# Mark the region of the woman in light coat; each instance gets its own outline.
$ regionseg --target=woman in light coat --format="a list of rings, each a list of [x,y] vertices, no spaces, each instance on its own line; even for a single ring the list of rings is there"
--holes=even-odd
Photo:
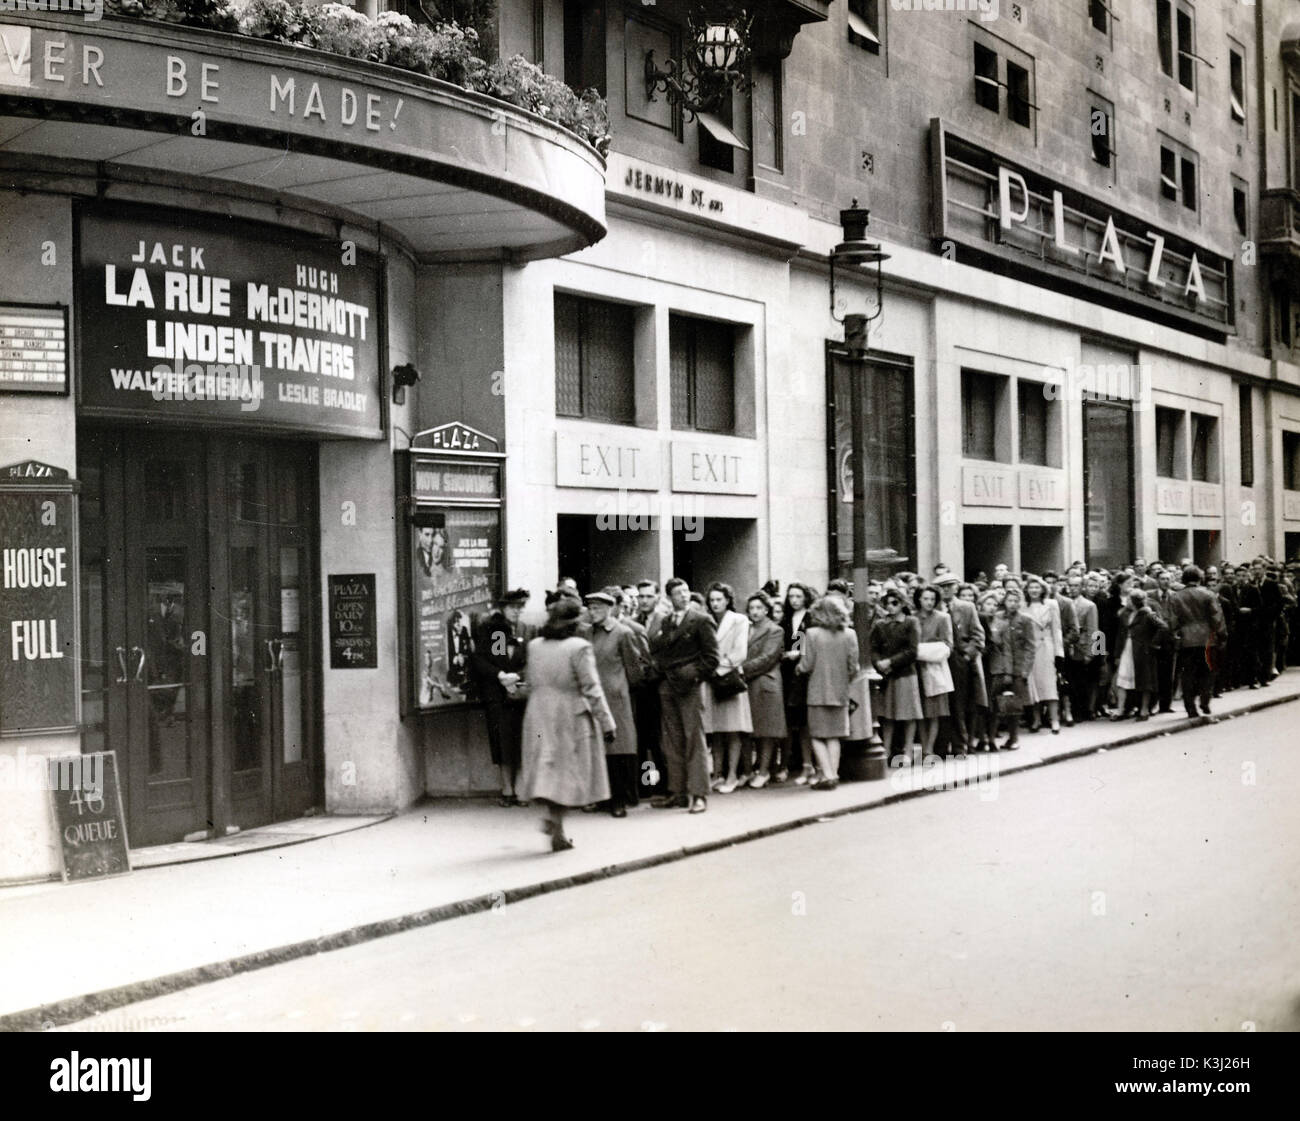
[[[758,762],[749,784],[752,789],[760,789],[768,783],[773,760],[779,744],[788,734],[785,712],[781,668],[784,645],[782,629],[771,618],[772,602],[766,594],[757,591],[747,601],[746,612],[750,622],[750,631],[747,658],[741,670],[747,682],[754,741],[758,743]]]
[[[1033,667],[1027,681],[1030,702],[1033,707],[1030,730],[1036,732],[1041,725],[1042,711],[1045,707],[1053,735],[1060,732],[1057,680],[1057,660],[1064,657],[1064,641],[1059,605],[1055,599],[1048,597],[1046,583],[1038,576],[1028,576],[1023,591],[1025,602],[1023,613],[1034,625],[1036,645]]]
[[[1017,750],[1020,720],[1025,706],[1029,704],[1028,676],[1032,671],[1038,645],[1034,625],[1022,610],[1023,598],[1018,587],[1007,589],[1000,607],[987,628],[991,698],[996,710],[992,718],[995,736],[999,716],[1007,720],[1008,739],[998,747],[1002,750]]]
[[[937,587],[928,584],[917,592],[918,643],[941,643],[947,648],[942,661],[946,665],[954,647],[951,616],[939,610],[940,593]],[[918,672],[922,698],[921,738],[923,759],[932,754],[937,737],[940,719],[949,715],[949,690],[932,696],[925,693],[924,672],[918,662]]]
[[[616,728],[597,673],[592,645],[577,635],[582,609],[578,603],[565,597],[552,604],[540,636],[529,642],[528,655],[530,693],[523,721],[522,760],[519,794],[524,799],[541,801],[548,807],[542,830],[550,835],[553,852],[573,848],[573,842],[563,833],[564,808],[600,802],[610,798],[604,746],[614,741]]]
[[[734,792],[739,784],[738,771],[742,752],[743,734],[752,733],[752,720],[747,689],[723,699],[715,696],[711,682],[701,684],[703,699],[703,723],[713,743],[714,772],[713,789],[723,794]],[[749,620],[734,610],[735,596],[730,585],[714,582],[707,591],[706,606],[716,626],[719,663],[714,676],[720,678],[742,667],[748,655]]]
[[[811,785],[814,790],[833,790],[838,786],[841,740],[849,736],[849,686],[859,669],[859,652],[856,634],[849,625],[851,617],[846,602],[837,594],[829,593],[816,602],[810,612],[809,626],[805,632],[798,672],[807,677],[807,709],[808,729],[812,751],[823,778]]]

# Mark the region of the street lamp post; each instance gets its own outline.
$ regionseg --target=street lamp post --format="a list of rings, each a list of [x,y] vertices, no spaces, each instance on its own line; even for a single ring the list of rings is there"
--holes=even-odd
[[[864,622],[865,602],[861,596],[869,578],[866,532],[866,460],[863,392],[871,322],[880,317],[883,310],[881,263],[888,258],[879,245],[866,239],[870,211],[858,207],[855,198],[850,207],[840,213],[843,241],[830,253],[830,297],[832,318],[844,323],[846,357],[849,364],[849,377],[853,474],[853,526],[852,559],[855,594],[855,627],[858,631],[860,647],[865,649]],[[835,279],[837,266],[859,269],[875,266],[876,294],[874,311],[870,314],[849,312],[838,316]],[[874,734],[861,758],[844,757],[848,777],[867,780],[884,779],[887,766],[887,751]]]

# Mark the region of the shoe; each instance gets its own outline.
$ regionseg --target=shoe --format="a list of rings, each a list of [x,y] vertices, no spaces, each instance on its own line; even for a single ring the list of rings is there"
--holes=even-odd
[[[1199,712],[1189,707],[1186,711],[1187,718],[1191,719],[1195,719],[1199,718],[1200,714]]]
[[[518,803],[518,798],[513,794],[502,794],[498,800],[498,806],[504,808],[515,807]]]
[[[660,808],[664,809],[673,808],[688,808],[689,802],[685,795],[665,795],[659,797],[653,798],[650,803],[653,808]]]
[[[783,784],[788,781],[789,777],[788,770],[782,767],[771,780],[773,784]]]
[[[1149,720],[1151,713],[1139,713],[1136,717],[1136,722],[1143,722]]]
[[[729,794],[735,792],[739,785],[737,781],[733,780],[727,780],[715,788],[719,794]]]
[[[1211,703],[1207,701],[1202,703],[1200,707],[1203,715],[1211,715]]]
[[[617,806],[610,811],[610,815],[615,818],[625,818],[627,815],[627,811],[625,807],[621,806]]]
[[[1172,707],[1170,706],[1159,707],[1158,712],[1160,714],[1172,714]]]
[[[574,844],[572,840],[561,832],[552,833],[551,846],[553,852],[563,851],[574,848]]]
[[[1063,721],[1064,726],[1069,727],[1075,726],[1075,719],[1071,716],[1066,716]]]
[[[809,788],[815,790],[828,791],[836,789],[839,784],[838,780],[827,778],[812,784]]]
[[[761,789],[771,781],[768,775],[764,773],[758,773],[751,778],[748,784],[749,788],[754,789]]]
[[[994,746],[988,739],[980,739],[974,749],[985,753],[995,750]]]
[[[1052,725],[1050,729],[1052,734],[1059,734],[1061,729],[1059,723]]]
[[[722,776],[718,776],[711,779],[710,785],[710,789],[716,791],[725,781]]]
[[[603,807],[599,804],[590,804],[584,805],[581,809],[583,813],[594,813],[599,812]]]
[[[516,798],[513,806],[520,808],[527,808],[530,806],[530,802],[526,800]]]
[[[806,769],[793,779],[795,785],[805,785],[809,783],[810,777],[810,772]]]
[[[707,808],[707,799],[702,796],[697,796],[690,801],[689,813],[694,814],[706,812]]]
[[[1018,750],[1020,745],[1017,740],[1009,739],[1001,745],[998,750],[1006,751],[1007,750]]]

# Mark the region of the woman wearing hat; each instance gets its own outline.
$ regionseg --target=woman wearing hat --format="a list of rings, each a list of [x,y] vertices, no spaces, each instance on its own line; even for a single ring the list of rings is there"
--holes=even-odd
[[[999,746],[1002,750],[1018,749],[1019,724],[1024,708],[1029,702],[1027,679],[1033,668],[1037,643],[1033,622],[1022,612],[1023,597],[1019,587],[1008,587],[1000,608],[987,627],[991,692],[990,702],[995,708],[992,731],[996,738],[998,717],[1006,719],[1008,739]]]
[[[523,714],[523,676],[526,668],[527,636],[521,627],[520,616],[530,594],[526,589],[515,589],[501,597],[495,610],[476,624],[472,632],[470,663],[484,711],[492,762],[498,767],[502,790],[500,806],[520,805],[516,792],[516,780],[520,764],[520,742]]]
[[[896,586],[888,585],[881,600],[884,618],[877,621],[872,628],[870,647],[875,659],[874,667],[883,679],[881,704],[878,714],[881,726],[881,737],[892,758],[899,753],[910,760],[915,722],[924,718],[915,664],[920,628],[911,616],[903,594]],[[894,724],[899,722],[903,724],[903,742],[901,750],[896,752],[893,743]]]
[[[608,801],[610,794],[604,746],[615,741],[616,727],[597,673],[592,644],[576,634],[582,613],[580,605],[566,596],[552,604],[540,635],[528,644],[528,661],[530,692],[523,723],[520,796],[541,801],[548,807],[542,830],[550,834],[553,852],[574,847],[562,828],[566,808]]]
[[[838,593],[828,593],[812,605],[797,672],[807,677],[807,724],[811,747],[823,779],[812,784],[812,789],[833,790],[838,786],[841,741],[849,736],[849,691],[851,682],[859,671],[859,653],[856,635],[850,626],[851,617],[846,601]]]

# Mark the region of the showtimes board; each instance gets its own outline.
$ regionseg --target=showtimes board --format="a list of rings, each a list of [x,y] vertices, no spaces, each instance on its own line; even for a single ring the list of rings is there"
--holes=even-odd
[[[65,308],[0,304],[0,392],[64,395],[68,392],[67,314]]]

